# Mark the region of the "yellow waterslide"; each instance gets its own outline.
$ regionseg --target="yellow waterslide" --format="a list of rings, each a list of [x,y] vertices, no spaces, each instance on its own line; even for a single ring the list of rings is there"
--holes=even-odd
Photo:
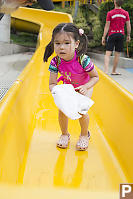
[[[56,142],[61,132],[60,131],[57,117],[58,111],[48,88],[49,76],[48,68],[49,64],[43,64],[43,55],[46,44],[50,41],[52,29],[59,23],[72,21],[71,16],[66,14],[25,8],[21,8],[11,16],[20,19],[19,24],[24,24],[24,21],[36,24],[40,27],[39,32],[37,49],[32,58],[21,74],[3,99],[0,104],[0,189],[0,199],[16,199],[27,198],[49,199],[70,198],[75,199],[79,198],[102,199],[114,199],[119,198],[119,183],[133,183],[133,171],[132,173],[133,157],[132,153],[133,149],[133,96],[116,83],[97,68],[100,78],[100,82],[94,87],[93,99],[95,103],[89,112],[90,118],[90,125],[89,129],[91,133],[91,139],[89,145],[88,151],[84,152],[79,152],[75,150],[75,146],[80,133],[80,129],[78,121],[69,121],[69,131],[71,135],[71,141],[68,149],[63,150],[56,148]],[[28,25],[32,32],[32,26]]]

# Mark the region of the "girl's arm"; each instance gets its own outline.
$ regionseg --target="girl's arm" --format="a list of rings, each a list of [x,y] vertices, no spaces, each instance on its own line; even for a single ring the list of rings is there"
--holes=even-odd
[[[49,88],[51,92],[53,88],[53,87],[57,85],[57,80],[58,74],[53,72],[50,72],[49,84]]]
[[[88,89],[94,86],[99,80],[98,72],[97,72],[95,68],[91,71],[89,72],[88,73],[90,77],[90,79],[88,83],[86,84],[85,85],[86,88]]]
[[[98,73],[95,68],[91,71],[87,73],[90,75],[90,79],[89,82],[76,88],[75,89],[75,90],[79,90],[80,93],[84,95],[88,92],[86,91],[91,88],[98,82],[99,78]]]

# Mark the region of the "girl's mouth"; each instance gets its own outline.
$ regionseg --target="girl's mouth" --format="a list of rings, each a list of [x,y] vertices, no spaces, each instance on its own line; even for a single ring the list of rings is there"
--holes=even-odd
[[[65,54],[67,53],[61,52],[59,53],[61,54]]]

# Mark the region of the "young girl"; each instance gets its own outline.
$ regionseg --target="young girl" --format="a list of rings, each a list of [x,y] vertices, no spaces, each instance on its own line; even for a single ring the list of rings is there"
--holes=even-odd
[[[81,93],[83,95],[87,96],[91,99],[93,87],[99,79],[98,74],[94,67],[94,65],[91,61],[89,57],[85,54],[87,50],[88,41],[87,37],[82,29],[77,28],[74,24],[70,23],[63,23],[56,26],[53,31],[52,38],[50,42],[46,47],[44,55],[44,62],[47,62],[48,58],[53,54],[54,50],[57,56],[53,58],[50,64],[49,69],[50,73],[49,86],[51,92],[53,88],[57,84],[57,80],[58,72],[63,76],[59,79],[62,79],[64,84],[72,84],[77,92]],[[78,141],[76,146],[77,150],[86,150],[88,147],[88,140],[90,137],[89,131],[88,133],[89,118],[88,114],[81,116],[79,121],[81,128],[81,133]],[[68,132],[68,119],[59,109],[59,123],[62,133],[56,145],[61,148],[67,148],[70,139],[70,135]]]

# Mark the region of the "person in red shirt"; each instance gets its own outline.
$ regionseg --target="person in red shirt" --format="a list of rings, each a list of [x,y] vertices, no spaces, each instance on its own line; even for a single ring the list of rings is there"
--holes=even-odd
[[[120,54],[123,50],[123,44],[125,32],[124,31],[124,27],[126,23],[127,31],[127,37],[126,41],[129,42],[130,42],[131,38],[130,37],[131,27],[130,20],[128,12],[121,8],[122,4],[123,4],[123,0],[114,0],[114,2],[115,8],[107,13],[106,22],[102,39],[102,45],[105,45],[105,39],[108,32],[108,34],[106,46],[106,52],[104,62],[104,71],[107,75],[109,66],[110,56],[115,47],[115,54],[113,67],[111,75],[118,75],[121,73],[117,73],[116,70],[118,63],[120,55]]]

